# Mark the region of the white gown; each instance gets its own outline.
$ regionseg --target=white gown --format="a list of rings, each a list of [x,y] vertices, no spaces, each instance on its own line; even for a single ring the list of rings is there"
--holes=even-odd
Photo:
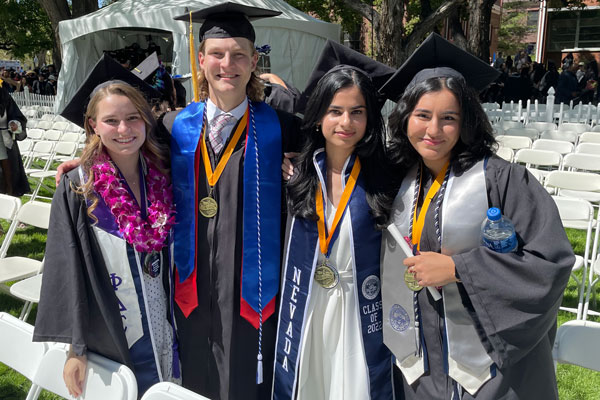
[[[340,281],[334,288],[326,289],[313,280],[307,312],[306,323],[299,357],[300,362],[297,400],[329,399],[342,400],[363,400],[369,398],[368,373],[363,346],[359,315],[358,296],[355,290],[355,279],[353,271],[349,210],[347,210],[339,228],[340,232],[332,248],[330,260],[339,272]],[[327,221],[329,228],[336,211],[331,202],[327,201]],[[323,259],[321,254],[318,263]]]

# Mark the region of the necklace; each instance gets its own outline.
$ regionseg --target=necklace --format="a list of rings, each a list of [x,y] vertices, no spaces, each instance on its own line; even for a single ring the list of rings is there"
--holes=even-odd
[[[142,152],[144,160],[149,169],[145,177],[147,185],[147,197],[150,204],[147,209],[147,218],[143,220],[140,208],[129,192],[124,186],[119,172],[111,160],[106,154],[102,153],[91,168],[94,175],[93,187],[106,203],[115,219],[120,232],[128,243],[132,245],[138,252],[153,252],[161,250],[174,222],[174,211],[171,187],[168,183],[167,177],[158,170],[147,158]]]

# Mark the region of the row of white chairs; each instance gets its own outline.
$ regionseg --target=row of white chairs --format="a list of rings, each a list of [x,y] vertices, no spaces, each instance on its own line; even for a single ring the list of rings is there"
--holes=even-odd
[[[571,276],[577,284],[578,292],[578,303],[576,308],[561,307],[561,310],[568,311],[576,314],[576,318],[586,320],[589,314],[599,315],[598,311],[589,311],[589,303],[593,298],[600,274],[600,256],[598,246],[600,234],[600,219],[595,217],[594,208],[591,202],[578,196],[586,197],[585,191],[580,189],[596,189],[596,194],[600,197],[600,178],[594,183],[585,184],[586,177],[576,173],[560,171],[555,171],[550,173],[547,180],[549,185],[560,189],[560,196],[552,196],[556,204],[564,227],[582,231],[585,235],[584,256],[577,255],[571,272]],[[582,271],[580,279],[576,271]]]
[[[588,143],[581,143],[576,146],[571,142],[563,140],[547,139],[538,139],[534,141],[531,138],[520,136],[499,135],[496,139],[500,147],[502,147],[517,151],[521,149],[527,149],[548,150],[557,152],[562,155],[565,155],[571,153],[579,153],[600,155],[600,143],[586,142]],[[512,158],[501,157],[511,162]]]
[[[541,104],[537,99],[532,103],[529,99],[524,106],[522,101],[503,102],[502,105],[495,103],[483,103],[482,105],[491,123],[495,123],[499,121],[521,121],[526,124],[531,122],[558,121],[559,125],[565,122],[580,122],[594,124],[600,124],[600,109],[592,104],[580,104],[574,105],[573,100],[568,104],[551,104],[552,116],[547,115],[549,107],[548,104]]]
[[[26,400],[36,400],[43,389],[66,399],[73,399],[67,389],[62,376],[63,368],[68,356],[68,344],[32,342],[33,332],[33,326],[4,312],[0,312],[0,335],[3,339],[0,343],[0,361],[21,374],[32,382]],[[128,367],[88,351],[86,373],[81,400],[138,400],[137,382],[134,374]],[[163,382],[154,385],[143,394],[141,400],[209,400],[204,397],[172,383]]]
[[[0,194],[0,218],[10,223],[9,227],[0,246],[0,289],[25,302],[19,318],[26,320],[31,310],[33,304],[39,302],[41,283],[41,277],[43,270],[43,261],[21,256],[15,256],[7,257],[8,251],[16,235],[18,226],[24,224],[48,231],[51,204],[37,201],[30,201],[22,205],[19,198]],[[7,286],[7,282],[15,282],[12,286]]]

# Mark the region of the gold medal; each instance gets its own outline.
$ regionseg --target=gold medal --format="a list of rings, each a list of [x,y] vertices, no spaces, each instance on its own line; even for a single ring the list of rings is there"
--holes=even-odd
[[[207,218],[212,218],[217,214],[218,206],[217,201],[210,196],[202,198],[199,202],[199,211],[201,215]]]
[[[416,277],[413,273],[409,272],[409,268],[406,268],[404,275],[404,279],[407,286],[410,290],[414,291],[418,291],[424,288],[418,284]]]
[[[338,284],[339,280],[339,276],[338,272],[327,260],[323,260],[320,265],[316,268],[314,276],[315,281],[324,288],[329,289],[334,288]]]

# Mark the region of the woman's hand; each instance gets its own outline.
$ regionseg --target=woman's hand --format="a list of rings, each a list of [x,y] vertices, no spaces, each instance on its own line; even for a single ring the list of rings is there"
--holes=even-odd
[[[299,153],[291,152],[287,152],[289,153],[284,153],[284,157],[281,168],[282,170],[282,175],[284,180],[287,181],[291,180],[294,174],[294,166],[292,160],[293,159],[299,155]]]
[[[87,360],[86,355],[78,356],[70,352],[63,371],[63,378],[70,395],[76,398],[82,394],[83,390],[83,386],[86,378]]]
[[[422,254],[404,259],[404,265],[408,267],[409,272],[414,273],[419,285],[424,287],[431,286],[443,286],[450,283],[459,281],[455,276],[455,265],[453,259],[449,256],[434,252],[420,252]]]

